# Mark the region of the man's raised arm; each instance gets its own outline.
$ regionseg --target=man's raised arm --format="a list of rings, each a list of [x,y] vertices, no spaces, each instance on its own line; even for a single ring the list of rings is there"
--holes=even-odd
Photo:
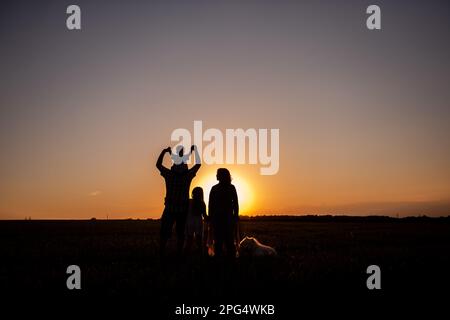
[[[195,174],[198,171],[201,165],[201,159],[196,146],[194,145],[192,146],[191,147],[191,152],[194,151],[195,159],[195,164],[190,170],[194,172]]]
[[[164,170],[169,170],[162,165],[163,160],[164,156],[166,152],[171,153],[171,148],[169,147],[167,148],[162,150],[159,156],[157,161],[156,166],[161,173]]]

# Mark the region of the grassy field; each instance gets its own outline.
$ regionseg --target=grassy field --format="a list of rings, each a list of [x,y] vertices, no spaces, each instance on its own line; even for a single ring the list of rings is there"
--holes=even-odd
[[[69,297],[74,295],[95,299],[132,297],[146,299],[162,309],[169,309],[177,303],[264,303],[285,304],[318,299],[357,297],[371,299],[375,296],[391,301],[406,296],[419,300],[429,298],[448,288],[450,264],[450,223],[448,219],[384,220],[346,219],[329,219],[312,220],[278,219],[241,220],[241,234],[254,236],[263,243],[275,247],[278,252],[277,258],[240,258],[233,262],[212,259],[191,255],[179,260],[174,257],[174,242],[169,245],[169,258],[161,262],[158,253],[159,221],[146,220],[104,221],[0,221],[0,253],[1,257],[0,282],[2,290],[14,295],[30,297]],[[369,291],[366,286],[366,267],[372,264],[380,265],[382,277],[382,288],[379,292]],[[79,265],[82,273],[82,290],[75,292],[66,289],[66,267],[73,264]]]

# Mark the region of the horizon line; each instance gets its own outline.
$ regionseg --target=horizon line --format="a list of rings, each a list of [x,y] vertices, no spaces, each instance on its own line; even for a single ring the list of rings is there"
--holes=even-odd
[[[306,218],[346,218],[350,219],[355,218],[388,219],[398,220],[405,219],[443,219],[450,218],[450,214],[446,216],[444,215],[437,216],[423,215],[394,216],[386,215],[367,215],[329,214],[264,214],[260,215],[240,215],[239,217],[245,220],[247,219],[282,218],[293,218],[297,219]],[[0,221],[157,221],[162,218],[134,218],[130,217],[126,218],[99,218],[95,217],[87,218],[41,218],[33,219],[30,217],[26,217],[23,219],[0,219]]]

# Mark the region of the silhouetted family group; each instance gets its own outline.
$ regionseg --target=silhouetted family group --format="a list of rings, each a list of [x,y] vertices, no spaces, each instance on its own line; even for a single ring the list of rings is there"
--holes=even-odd
[[[171,235],[173,226],[175,225],[177,237],[177,254],[181,255],[184,249],[190,250],[194,242],[201,252],[206,252],[205,234],[209,234],[213,244],[214,255],[219,257],[225,254],[229,257],[236,257],[236,251],[235,239],[237,223],[239,216],[239,207],[236,189],[232,184],[230,172],[224,168],[217,169],[217,176],[218,183],[212,187],[210,192],[207,212],[202,187],[195,187],[192,191],[192,200],[189,196],[190,185],[201,166],[201,161],[196,147],[192,146],[189,154],[184,154],[183,146],[179,146],[173,154],[170,147],[163,150],[159,156],[156,165],[161,175],[165,180],[166,189],[165,206],[161,219],[160,248],[160,254],[164,257],[167,243]],[[170,153],[173,163],[170,169],[163,166],[163,160],[165,153]],[[186,163],[193,151],[195,155],[195,165],[189,169]],[[204,226],[207,222],[209,233],[204,232]]]

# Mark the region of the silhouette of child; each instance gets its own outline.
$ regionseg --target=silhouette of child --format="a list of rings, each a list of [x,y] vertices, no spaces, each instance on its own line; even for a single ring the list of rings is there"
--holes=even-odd
[[[180,145],[176,147],[176,152],[171,154],[171,158],[173,162],[172,169],[177,172],[182,173],[187,171],[188,170],[188,166],[186,163],[191,155],[193,147],[191,147],[191,152],[185,155],[184,152],[184,146]]]
[[[200,187],[195,187],[192,192],[192,199],[189,200],[189,208],[186,223],[185,236],[186,234],[186,248],[189,252],[191,248],[194,241],[196,242],[198,250],[201,252],[203,251],[203,223],[202,218],[206,220],[206,205],[204,201],[203,189]]]
[[[191,154],[191,152],[185,155],[184,154],[184,148],[182,145],[178,145],[176,148],[176,152],[171,154],[171,158],[176,165],[185,164],[188,160]]]

